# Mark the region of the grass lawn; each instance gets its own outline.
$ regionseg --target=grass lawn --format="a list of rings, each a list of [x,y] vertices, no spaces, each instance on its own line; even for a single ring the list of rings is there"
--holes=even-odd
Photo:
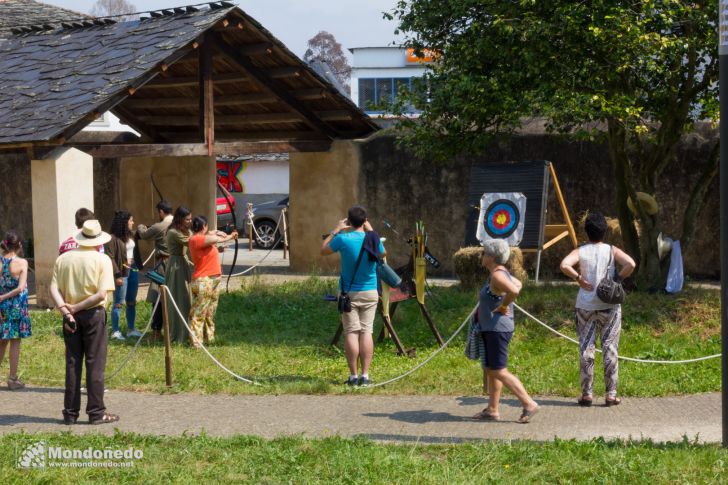
[[[453,344],[417,373],[388,387],[355,392],[340,384],[347,375],[343,350],[328,345],[339,322],[335,304],[323,301],[325,292],[335,293],[334,282],[313,278],[306,281],[267,287],[253,279],[238,292],[222,295],[216,318],[217,341],[210,349],[214,356],[237,373],[263,383],[259,387],[238,382],[215,366],[204,353],[182,345],[173,347],[173,392],[278,394],[285,393],[330,393],[369,392],[393,394],[475,395],[481,393],[481,372],[477,363],[463,357],[464,332]],[[658,359],[686,359],[720,352],[719,291],[702,289],[689,289],[676,296],[632,294],[625,305],[620,353],[627,356]],[[517,313],[509,366],[532,394],[573,396],[578,394],[578,356],[576,344],[563,340]],[[624,362],[620,363],[620,394],[627,396],[655,396],[716,391],[720,390],[720,359],[685,365],[653,365]],[[60,320],[56,312],[32,312],[34,336],[23,343],[21,358],[21,377],[31,384],[62,385],[64,346],[59,334]],[[401,304],[394,321],[405,347],[417,347],[417,358],[398,357],[391,342],[377,344],[371,378],[380,382],[400,374],[425,359],[437,346],[414,301]],[[576,287],[567,286],[526,286],[517,303],[563,332],[574,336],[573,309]],[[170,392],[164,385],[164,346],[143,344],[124,370],[106,385],[111,388],[140,391]],[[476,301],[476,293],[453,288],[437,288],[427,304],[445,339],[459,326]],[[118,367],[133,345],[129,342],[111,342],[106,375]],[[140,303],[138,321],[145,324],[149,318],[150,305]],[[600,371],[596,371],[595,388],[597,396],[604,387]],[[597,356],[597,369],[601,368],[601,356]],[[382,326],[378,318],[375,333]]]
[[[32,435],[14,434],[0,436],[0,471],[4,484],[55,483],[60,484],[99,483],[451,483],[662,483],[719,483],[726,479],[728,452],[716,445],[696,445],[686,442],[671,444],[595,440],[587,442],[563,441],[545,442],[475,442],[453,445],[427,445],[419,443],[404,445],[374,443],[366,439],[345,439],[337,437],[317,440],[292,437],[270,440],[254,437],[213,438],[206,436],[184,437],[155,437],[119,433],[113,436],[91,435],[80,436],[65,433]],[[143,452],[143,457],[130,468],[68,468],[22,469],[14,466],[20,451],[42,439],[48,447],[62,447],[66,449],[126,449],[132,447]]]

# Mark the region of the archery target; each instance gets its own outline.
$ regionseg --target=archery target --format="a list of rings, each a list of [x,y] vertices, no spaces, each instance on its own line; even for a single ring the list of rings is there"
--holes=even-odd
[[[516,192],[508,193],[484,193],[480,202],[480,211],[477,230],[477,238],[482,242],[491,239],[505,239],[510,246],[518,246],[523,238],[526,203],[526,198],[522,193]]]

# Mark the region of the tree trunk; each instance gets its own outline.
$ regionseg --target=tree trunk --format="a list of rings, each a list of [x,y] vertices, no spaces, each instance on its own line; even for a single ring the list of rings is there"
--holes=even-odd
[[[640,251],[639,267],[637,277],[637,286],[642,289],[657,290],[664,286],[662,280],[662,275],[657,247],[658,228],[657,224],[657,220],[655,216],[648,216],[640,220]]]
[[[633,215],[626,204],[629,196],[629,190],[627,186],[630,182],[630,161],[625,149],[625,132],[618,120],[609,119],[608,124],[608,139],[609,153],[613,168],[615,187],[615,205],[626,252],[635,258],[639,258],[640,252],[640,246]]]
[[[697,217],[705,202],[708,190],[711,184],[717,175],[719,168],[719,162],[720,140],[714,146],[710,154],[705,167],[699,179],[693,189],[684,214],[681,241],[681,248],[684,254],[692,241],[696,230],[696,223]]]

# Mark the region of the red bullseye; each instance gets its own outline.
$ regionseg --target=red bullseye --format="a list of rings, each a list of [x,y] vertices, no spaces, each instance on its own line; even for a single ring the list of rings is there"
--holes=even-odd
[[[509,212],[504,210],[496,212],[492,217],[492,224],[497,230],[502,230],[510,225],[511,219]]]

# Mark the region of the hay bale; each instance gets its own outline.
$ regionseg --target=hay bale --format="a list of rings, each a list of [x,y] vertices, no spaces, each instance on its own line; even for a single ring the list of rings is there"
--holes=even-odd
[[[481,287],[484,283],[488,276],[487,271],[482,265],[481,260],[482,249],[479,245],[470,247],[460,248],[453,256],[454,270],[461,282],[462,287],[471,289]],[[527,280],[528,276],[524,266],[524,261],[523,254],[519,248],[511,248],[511,254],[506,266],[513,275],[524,283]]]
[[[454,271],[460,280],[462,287],[469,289],[478,288],[482,286],[487,276],[487,271],[482,266],[481,261],[482,248],[478,246],[473,246],[459,249],[453,256]]]

